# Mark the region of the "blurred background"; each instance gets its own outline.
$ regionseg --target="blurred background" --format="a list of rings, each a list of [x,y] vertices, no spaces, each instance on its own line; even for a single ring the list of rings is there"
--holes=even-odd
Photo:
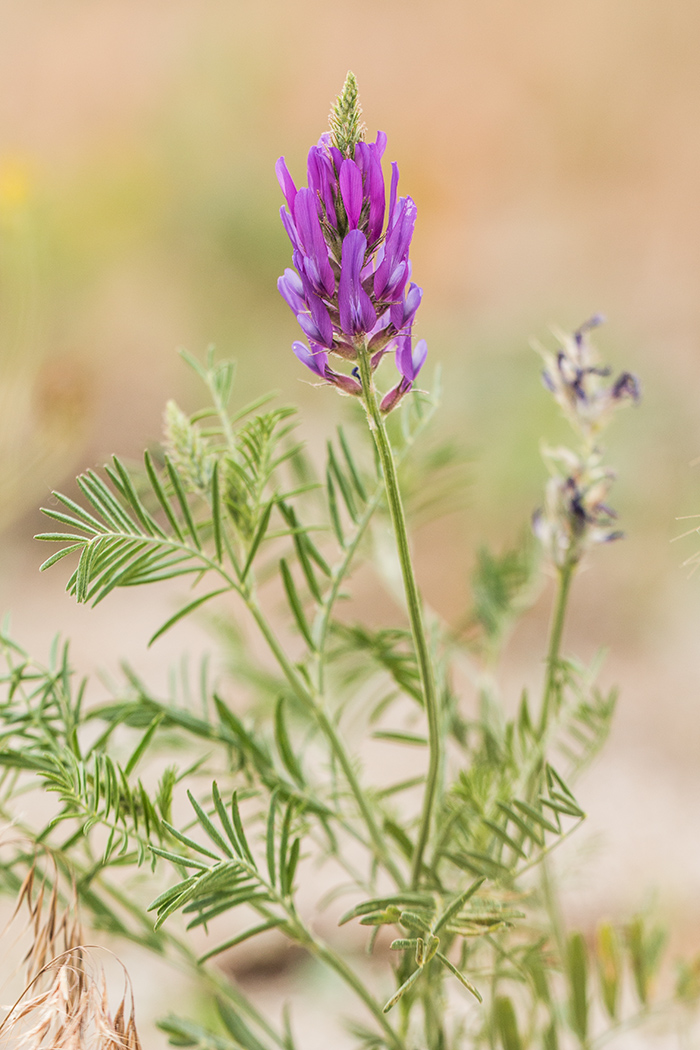
[[[540,441],[557,442],[566,432],[542,386],[530,339],[551,340],[549,324],[571,329],[596,311],[609,318],[596,337],[605,359],[640,376],[644,404],[618,417],[607,457],[620,473],[613,500],[628,538],[592,557],[576,588],[565,648],[589,660],[602,645],[611,647],[602,678],[623,688],[610,746],[578,790],[590,817],[566,896],[571,918],[590,929],[601,915],[627,915],[657,891],[658,906],[674,925],[677,948],[696,949],[700,938],[700,583],[680,564],[700,546],[700,536],[669,544],[687,524],[674,519],[700,510],[700,323],[700,6],[685,0],[669,6],[657,0],[529,0],[350,0],[346,2],[258,0],[1,0],[0,19],[0,609],[12,612],[14,637],[41,658],[57,629],[71,634],[80,670],[115,667],[122,654],[156,680],[185,648],[195,652],[208,644],[197,626],[180,627],[147,654],[144,644],[172,597],[155,589],[115,597],[95,612],[76,608],[63,592],[65,573],[35,571],[46,553],[29,539],[41,524],[36,507],[79,470],[101,464],[113,451],[134,458],[160,435],[162,407],[169,396],[192,408],[201,396],[176,352],[180,345],[200,356],[210,343],[237,359],[240,402],[274,387],[306,410],[305,433],[312,442],[331,428],[344,405],[331,391],[310,388],[290,349],[296,326],[274,287],[291,254],[277,214],[281,201],[273,164],[281,153],[302,183],[307,149],[320,135],[348,67],[357,74],[369,135],[382,128],[419,215],[412,256],[415,278],[425,291],[418,327],[443,370],[444,404],[438,427],[466,447],[471,460],[469,510],[416,535],[420,574],[429,603],[447,618],[459,618],[468,600],[471,551],[483,539],[497,548],[517,538],[542,496]],[[547,587],[511,641],[502,681],[515,697],[523,678],[537,682],[551,596]]]

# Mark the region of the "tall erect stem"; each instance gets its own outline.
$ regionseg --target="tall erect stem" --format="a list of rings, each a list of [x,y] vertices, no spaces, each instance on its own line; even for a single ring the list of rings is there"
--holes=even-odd
[[[574,574],[574,565],[567,564],[558,570],[558,585],[550,629],[546,674],[540,718],[540,736],[543,736],[546,730],[552,702],[556,695],[559,687],[559,670],[561,642],[571,582]]]
[[[365,345],[358,347],[358,364],[362,385],[364,402],[370,429],[381,464],[389,509],[397,546],[409,616],[428,724],[429,748],[429,761],[420,826],[412,862],[411,884],[414,888],[419,885],[425,849],[429,837],[434,804],[438,786],[442,761],[440,718],[434,675],[423,619],[421,598],[416,582],[409,545],[407,528],[392,449],[374,389],[369,352]]]

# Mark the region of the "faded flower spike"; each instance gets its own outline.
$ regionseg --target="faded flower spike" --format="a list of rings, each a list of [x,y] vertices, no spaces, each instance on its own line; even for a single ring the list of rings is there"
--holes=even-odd
[[[393,162],[388,207],[382,162],[387,136],[379,131],[374,142],[364,142],[355,77],[349,73],[345,86],[331,113],[331,128],[308,153],[308,187],[297,188],[282,157],[275,168],[287,204],[281,208],[281,219],[292,244],[294,269],[288,268],[278,282],[278,289],[296,317],[309,343],[294,342],[294,353],[312,372],[344,393],[361,395],[362,385],[351,376],[334,371],[328,364],[328,353],[355,362],[360,352],[369,354],[373,372],[386,352],[394,351],[401,378],[397,387],[383,398],[388,412],[411,388],[428,351],[424,339],[412,350],[412,325],[422,297],[422,289],[410,281],[409,249],[416,221],[416,206],[410,197],[398,198],[398,166]]]
[[[616,515],[607,504],[607,495],[615,476],[613,471],[601,465],[602,453],[596,439],[608,423],[615,409],[625,402],[638,403],[640,395],[638,380],[630,373],[625,372],[611,380],[611,369],[601,365],[598,355],[589,338],[589,332],[603,322],[603,318],[596,314],[570,335],[559,334],[560,345],[554,353],[537,346],[545,362],[543,381],[582,440],[579,451],[563,448],[543,453],[552,475],[547,485],[544,508],[536,512],[533,518],[533,529],[554,564],[561,570],[572,569],[591,546],[621,538],[623,534],[615,526]]]
[[[533,530],[554,564],[560,569],[576,565],[588,550],[596,545],[623,538],[623,533],[615,527],[616,513],[605,503],[615,475],[613,471],[602,466],[598,454],[581,459],[572,450],[561,448],[545,452],[545,456],[553,473],[546,487],[544,508],[536,511],[533,517]]]
[[[598,314],[583,324],[572,334],[557,333],[561,344],[554,353],[538,346],[538,351],[544,359],[545,367],[542,374],[544,383],[551,392],[571,423],[591,446],[609,421],[614,409],[625,402],[637,403],[640,398],[639,382],[631,373],[625,372],[611,381],[611,368],[601,366],[598,355],[589,338],[589,332],[605,320]]]

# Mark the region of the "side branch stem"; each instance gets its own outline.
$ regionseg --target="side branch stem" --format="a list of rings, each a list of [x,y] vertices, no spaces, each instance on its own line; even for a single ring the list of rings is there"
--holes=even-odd
[[[357,778],[354,768],[335,726],[332,720],[308,690],[284,651],[256,601],[249,595],[245,600],[261,632],[284,674],[299,700],[309,709],[328,741],[331,750],[341,768],[366,825],[376,856],[399,888],[403,887],[404,881],[386,846],[386,838],[380,830],[368,801]]]
[[[414,573],[403,506],[392,449],[377,400],[372,378],[370,355],[365,345],[358,348],[358,363],[363,391],[363,398],[370,429],[381,464],[388,504],[400,562],[409,617],[428,723],[429,761],[420,826],[412,862],[411,886],[416,889],[420,882],[424,854],[430,832],[432,816],[442,762],[442,754],[438,700],[430,654],[423,619],[421,599]]]

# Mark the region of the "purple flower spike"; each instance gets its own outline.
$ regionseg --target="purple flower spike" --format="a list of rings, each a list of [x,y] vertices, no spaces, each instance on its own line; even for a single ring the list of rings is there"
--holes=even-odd
[[[367,244],[365,235],[360,230],[354,230],[347,234],[343,242],[341,270],[338,295],[338,302],[341,326],[344,332],[354,336],[365,334],[373,328],[377,320],[377,314],[369,296],[362,287],[360,276],[364,263]]]
[[[293,267],[278,280],[278,290],[294,313],[312,348],[296,342],[293,351],[308,368],[346,394],[362,395],[356,376],[332,371],[326,353],[351,362],[368,353],[373,372],[387,353],[396,347],[396,360],[401,376],[398,387],[384,398],[393,408],[410,388],[426,356],[424,340],[411,347],[411,330],[422,296],[422,290],[411,282],[410,246],[416,221],[416,207],[411,197],[398,197],[399,167],[393,162],[388,199],[382,164],[387,142],[386,134],[378,132],[374,142],[365,142],[355,79],[350,75],[331,115],[331,127],[309,151],[307,165],[308,185],[297,189],[283,157],[276,162],[276,173],[287,205],[281,209],[282,222],[291,242]],[[620,397],[629,396],[629,389],[620,389]]]

